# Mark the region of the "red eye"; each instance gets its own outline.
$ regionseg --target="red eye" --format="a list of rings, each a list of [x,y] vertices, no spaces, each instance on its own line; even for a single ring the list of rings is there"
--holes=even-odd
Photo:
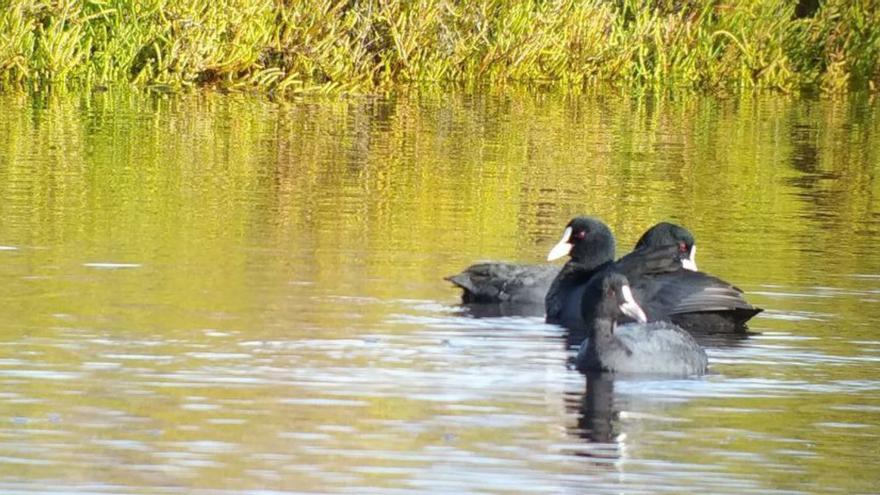
[[[685,243],[684,242],[680,242],[678,248],[679,246],[679,252],[682,253],[686,253],[687,251],[687,247]]]
[[[581,240],[585,239],[586,233],[585,231],[578,231],[575,235],[574,237],[579,240]]]

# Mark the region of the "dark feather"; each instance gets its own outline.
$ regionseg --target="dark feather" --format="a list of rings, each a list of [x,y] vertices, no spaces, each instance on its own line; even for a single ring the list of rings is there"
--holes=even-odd
[[[463,289],[462,299],[463,303],[491,303],[506,302],[541,303],[549,287],[560,268],[553,265],[521,265],[509,263],[491,262],[485,262],[472,265],[459,274],[444,278]]]

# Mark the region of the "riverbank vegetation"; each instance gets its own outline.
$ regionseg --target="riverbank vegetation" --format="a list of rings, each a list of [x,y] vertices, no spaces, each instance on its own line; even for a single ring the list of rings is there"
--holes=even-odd
[[[0,0],[0,84],[37,90],[57,85],[86,87],[124,85],[174,88],[205,85],[233,90],[258,89],[281,93],[320,92],[384,92],[407,84],[483,87],[523,84],[581,89],[599,85],[636,86],[652,89],[678,88],[715,91],[768,87],[784,91],[817,90],[834,93],[855,89],[875,89],[880,83],[880,7],[875,0],[761,0],[749,1],[641,0],[538,0],[509,2],[505,0],[347,0],[284,1],[269,0]]]

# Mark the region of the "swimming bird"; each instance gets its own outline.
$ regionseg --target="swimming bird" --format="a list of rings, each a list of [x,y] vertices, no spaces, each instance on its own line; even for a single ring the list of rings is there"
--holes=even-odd
[[[648,317],[635,298],[627,277],[613,270],[605,270],[592,280],[601,290],[601,297],[584,302],[584,309],[589,309],[584,318],[589,316],[587,338],[581,345],[575,361],[576,368],[583,372],[596,371],[617,373],[664,374],[683,376],[705,374],[708,364],[706,353],[690,334],[674,324],[663,321],[648,323]],[[636,322],[623,325],[619,324],[624,315]]]
[[[546,319],[549,323],[557,323],[577,332],[583,332],[594,316],[589,311],[602,296],[601,287],[594,277],[606,271],[615,270],[628,278],[631,287],[650,321],[669,320],[690,331],[711,333],[744,331],[746,321],[763,310],[748,304],[741,290],[716,277],[700,272],[684,269],[679,245],[649,246],[642,247],[614,262],[615,240],[607,225],[594,217],[576,217],[566,226],[562,239],[548,254],[548,261],[568,255],[569,259],[552,283],[545,299]]]
[[[635,250],[646,247],[656,247],[670,245],[677,245],[681,258],[682,266],[687,269],[694,271],[698,271],[695,258],[696,254],[696,247],[695,240],[691,232],[685,228],[675,224],[663,221],[656,224],[649,229],[640,237],[635,246]]]
[[[498,262],[482,262],[471,265],[460,273],[443,278],[462,289],[462,302],[466,304],[481,303],[505,303],[543,306],[547,292],[561,268],[557,265],[539,265]],[[695,254],[696,250],[694,236],[686,228],[667,222],[661,222],[648,229],[636,243],[636,249],[653,246],[677,245],[682,256],[682,264],[685,268],[696,270]]]
[[[462,297],[462,303],[503,303],[508,302],[534,304],[542,304],[548,288],[560,270],[560,266],[552,265],[532,265],[498,262],[484,262],[471,265],[460,273],[444,278],[463,290]]]

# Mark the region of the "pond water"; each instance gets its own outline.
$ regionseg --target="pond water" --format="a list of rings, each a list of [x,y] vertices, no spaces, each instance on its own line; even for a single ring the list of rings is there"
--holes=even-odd
[[[839,100],[803,100],[777,95],[713,98],[656,99],[616,95],[571,97],[530,94],[505,96],[413,95],[393,99],[335,98],[274,102],[258,96],[205,94],[175,96],[108,92],[86,96],[0,95],[0,478],[2,493],[512,493],[876,493],[880,484],[880,125],[877,101],[858,96]],[[482,258],[540,262],[570,217],[580,212],[600,216],[615,230],[622,255],[648,225],[665,218],[688,226],[698,239],[700,268],[739,285],[764,312],[751,322],[751,338],[706,340],[712,375],[690,380],[627,379],[590,381],[568,367],[563,330],[534,317],[475,318],[443,278]]]

